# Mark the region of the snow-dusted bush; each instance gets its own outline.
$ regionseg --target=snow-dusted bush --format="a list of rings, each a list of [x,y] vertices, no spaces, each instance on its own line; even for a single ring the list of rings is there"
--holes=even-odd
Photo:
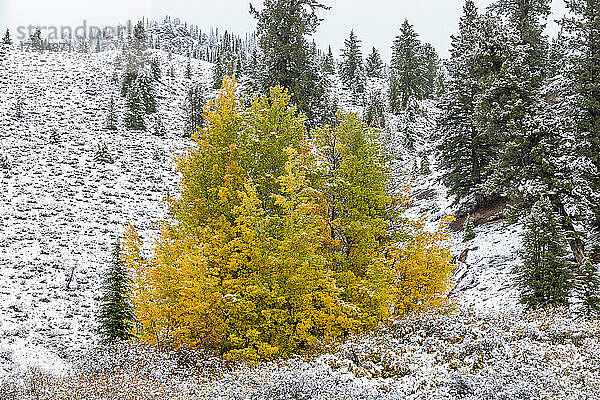
[[[27,389],[35,388],[38,398],[117,399],[241,399],[264,400],[311,399],[533,399],[599,399],[600,375],[600,320],[574,319],[562,310],[547,310],[533,313],[516,312],[500,316],[476,314],[468,310],[446,315],[424,314],[407,317],[376,333],[355,336],[329,347],[330,352],[310,358],[295,358],[285,361],[263,363],[253,366],[244,364],[226,365],[216,359],[196,353],[163,353],[135,342],[125,342],[97,347],[75,364],[77,373],[60,379],[36,372],[29,375]]]
[[[0,154],[0,170],[9,170],[11,169],[11,165],[8,159],[8,157],[3,154]]]

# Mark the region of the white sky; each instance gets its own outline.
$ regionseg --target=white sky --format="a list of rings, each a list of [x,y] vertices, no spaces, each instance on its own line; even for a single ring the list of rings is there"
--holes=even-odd
[[[0,0],[0,27],[2,34],[8,26],[15,38],[17,26],[69,26],[73,29],[87,21],[88,25],[105,26],[139,20],[142,16],[160,20],[166,15],[180,18],[205,30],[212,26],[242,34],[254,30],[256,21],[249,15],[249,1],[260,7],[262,0],[56,0]],[[332,9],[321,13],[324,20],[315,37],[319,47],[325,49],[331,43],[334,54],[338,55],[344,41],[352,28],[362,41],[363,54],[367,54],[373,45],[379,49],[385,60],[389,60],[391,44],[405,18],[415,26],[423,41],[432,43],[443,58],[447,56],[451,34],[456,32],[463,5],[463,0],[321,0]],[[564,0],[553,0],[553,19],[561,17],[565,12]],[[493,0],[474,0],[481,10]],[[549,30],[551,34],[557,31],[556,23],[549,23]]]

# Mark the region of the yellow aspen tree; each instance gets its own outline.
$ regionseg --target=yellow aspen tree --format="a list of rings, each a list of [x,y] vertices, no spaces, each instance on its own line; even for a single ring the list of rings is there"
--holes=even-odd
[[[444,217],[435,231],[430,232],[425,227],[427,221],[424,215],[419,220],[407,222],[402,228],[401,243],[395,243],[390,252],[394,273],[394,313],[399,316],[411,312],[443,307],[448,304],[447,295],[451,287],[451,278],[454,268],[450,251],[445,243],[449,237],[448,224],[454,220],[452,216]]]
[[[378,133],[350,113],[339,113],[339,125],[315,130],[310,140],[305,128],[305,119],[290,102],[290,95],[282,88],[272,88],[268,96],[255,96],[250,105],[243,105],[237,94],[237,84],[234,78],[225,78],[219,96],[204,107],[204,128],[192,136],[195,145],[174,160],[181,177],[177,196],[168,200],[169,218],[161,223],[160,235],[147,259],[142,256],[142,243],[134,227],[127,227],[123,243],[123,258],[134,274],[133,302],[139,338],[160,346],[207,349],[233,359],[257,360],[284,357],[309,349],[323,338],[337,338],[386,322],[392,315],[442,303],[451,270],[449,253],[443,245],[446,231],[426,232],[423,221],[410,221],[401,216],[407,195],[391,196],[387,190],[389,174]]]
[[[381,146],[381,140],[378,132],[360,120],[356,113],[338,112],[338,124],[333,127],[326,126],[314,132],[322,175],[322,181],[329,207],[328,223],[332,240],[327,250],[330,263],[338,284],[342,289],[341,295],[344,300],[359,307],[362,321],[365,327],[371,327],[388,318],[390,314],[388,284],[392,276],[384,249],[392,239],[392,224],[397,218],[395,199],[387,193],[389,171]]]

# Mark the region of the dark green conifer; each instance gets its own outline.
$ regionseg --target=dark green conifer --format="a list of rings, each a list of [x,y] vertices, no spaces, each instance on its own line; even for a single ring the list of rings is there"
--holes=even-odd
[[[152,133],[156,136],[163,137],[166,135],[166,129],[159,114],[158,113],[155,115]]]
[[[9,29],[7,29],[4,37],[3,38],[2,43],[6,45],[12,45],[12,43],[13,43],[11,38]]]
[[[125,266],[120,256],[121,250],[119,243],[113,249],[111,263],[106,273],[103,285],[103,295],[98,318],[99,323],[98,332],[105,341],[128,340],[133,336],[131,332],[134,318],[133,310],[129,299],[131,279]]]
[[[380,92],[376,91],[370,91],[367,96],[367,98],[363,113],[363,118],[366,123],[376,128],[381,129],[385,127],[386,120],[385,119],[385,105],[384,100]]]
[[[383,71],[384,65],[380,55],[377,49],[374,46],[371,53],[368,56],[366,60],[365,72],[367,77],[374,78],[381,78],[383,75]]]
[[[124,120],[126,128],[133,130],[145,130],[146,128],[144,119],[145,107],[140,92],[139,82],[136,80],[131,88],[128,92],[126,102],[126,111]]]
[[[600,228],[600,165],[600,0],[566,0],[571,16],[563,20],[563,26],[569,34],[568,40],[569,46],[569,69],[573,89],[580,99],[578,106],[573,109],[574,121],[578,142],[582,149],[583,156],[594,166],[594,170],[587,175],[588,184],[592,189],[585,193],[588,202],[595,215],[593,223],[596,228]]]
[[[324,72],[328,74],[333,74],[335,71],[335,62],[331,47],[332,46],[329,46],[327,55],[325,56],[324,63]]]
[[[580,308],[579,312],[585,316],[600,315],[600,276],[598,272],[598,268],[589,257],[584,263],[581,269],[581,274],[578,278],[575,285],[575,292],[578,299]]]
[[[400,29],[400,34],[396,37],[392,50],[392,54],[389,89],[390,105],[392,113],[399,113],[407,108],[412,101],[419,100],[424,97],[425,80],[424,69],[421,54],[421,42],[418,35],[411,24],[406,19]]]
[[[117,119],[115,113],[114,104],[114,100],[113,96],[111,96],[109,104],[108,115],[107,113],[106,124],[106,129],[109,130],[116,130],[117,128]]]
[[[306,116],[310,122],[315,123],[322,118],[321,114],[325,100],[325,90],[320,79],[315,80],[316,69],[320,69],[318,59],[311,57],[311,45],[307,39],[315,32],[321,21],[317,14],[317,10],[330,8],[321,4],[316,0],[299,0],[292,2],[285,0],[265,0],[263,8],[259,11],[251,6],[251,12],[257,20],[257,31],[265,70],[259,85],[262,92],[267,93],[270,88],[278,85],[288,89],[293,95],[293,101]]]
[[[341,50],[342,56],[342,60],[340,66],[340,77],[343,84],[352,91],[355,100],[359,94],[364,92],[365,79],[363,62],[361,49],[360,48],[360,41],[352,30],[348,39],[344,41],[345,47]]]
[[[567,242],[561,226],[559,215],[555,211],[549,199],[545,196],[535,204],[525,221],[525,232],[523,236],[523,248],[521,252],[522,264],[516,268],[517,280],[521,293],[521,302],[531,308],[543,307],[552,305],[559,306],[569,306],[569,296],[573,281],[572,270],[573,264],[566,260],[567,252]]]
[[[186,118],[184,137],[190,137],[201,129],[204,121],[203,116],[203,109],[206,102],[203,85],[195,84],[190,87],[187,94],[185,110]]]
[[[465,221],[464,226],[463,241],[468,241],[473,240],[476,236],[474,229],[474,222],[473,218],[469,215],[468,215]]]

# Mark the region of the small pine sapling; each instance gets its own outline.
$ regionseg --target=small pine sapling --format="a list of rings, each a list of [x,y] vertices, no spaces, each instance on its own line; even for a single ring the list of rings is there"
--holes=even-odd
[[[23,116],[23,100],[20,96],[19,98],[17,98],[15,105],[15,116],[17,119],[21,119]]]
[[[187,61],[185,74],[185,78],[187,79],[191,79],[192,77],[192,72],[191,61],[188,57]]]
[[[114,163],[114,160],[111,155],[106,144],[104,143],[102,144],[98,144],[98,146],[94,157],[95,161],[99,163],[110,164]]]
[[[7,156],[0,154],[0,170],[4,170],[7,171],[11,169],[11,166]]]
[[[127,106],[124,120],[125,124],[128,129],[142,131],[146,130],[146,125],[144,119],[145,107],[140,88],[139,82],[136,82],[131,88],[127,95],[126,107]]]
[[[11,38],[9,29],[7,29],[4,37],[3,38],[2,43],[9,46],[13,43]]]
[[[366,64],[365,68],[365,72],[367,77],[374,78],[380,78],[383,76],[384,64],[379,53],[375,47],[373,47],[371,52],[367,58],[365,64]]]
[[[432,174],[431,173],[431,171],[429,158],[428,154],[424,152],[424,153],[421,154],[420,169],[420,174],[424,176]]]
[[[196,132],[203,127],[204,120],[203,113],[205,103],[204,88],[201,84],[195,84],[188,91],[185,106],[185,111],[186,115],[184,137],[191,137]]]
[[[157,114],[154,121],[152,134],[156,136],[163,137],[166,135],[166,129],[159,114]]]
[[[106,129],[109,130],[116,130],[117,128],[116,122],[117,124],[116,117],[114,107],[114,98],[115,97],[111,96],[109,106],[108,114],[106,120]]]
[[[468,241],[475,239],[476,235],[474,229],[474,219],[469,215],[468,215],[465,221],[464,226],[464,230],[463,239],[465,242]]]
[[[582,266],[582,275],[577,280],[575,286],[575,293],[579,302],[580,307],[579,312],[583,315],[589,316],[596,315],[600,315],[600,278],[597,266],[588,258]]]
[[[573,286],[572,263],[567,260],[567,241],[562,229],[559,216],[554,209],[552,204],[548,198],[544,197],[535,203],[525,221],[526,230],[523,236],[523,248],[520,255],[523,261],[521,265],[516,267],[517,282],[521,291],[521,302],[529,308],[533,308],[549,306],[568,306],[570,292]]]
[[[131,280],[126,267],[121,259],[121,248],[119,243],[114,248],[112,254],[112,258],[110,266],[106,272],[103,288],[102,302],[98,318],[99,323],[98,332],[105,341],[127,340],[132,337],[131,330],[134,318],[133,311],[129,297]]]

